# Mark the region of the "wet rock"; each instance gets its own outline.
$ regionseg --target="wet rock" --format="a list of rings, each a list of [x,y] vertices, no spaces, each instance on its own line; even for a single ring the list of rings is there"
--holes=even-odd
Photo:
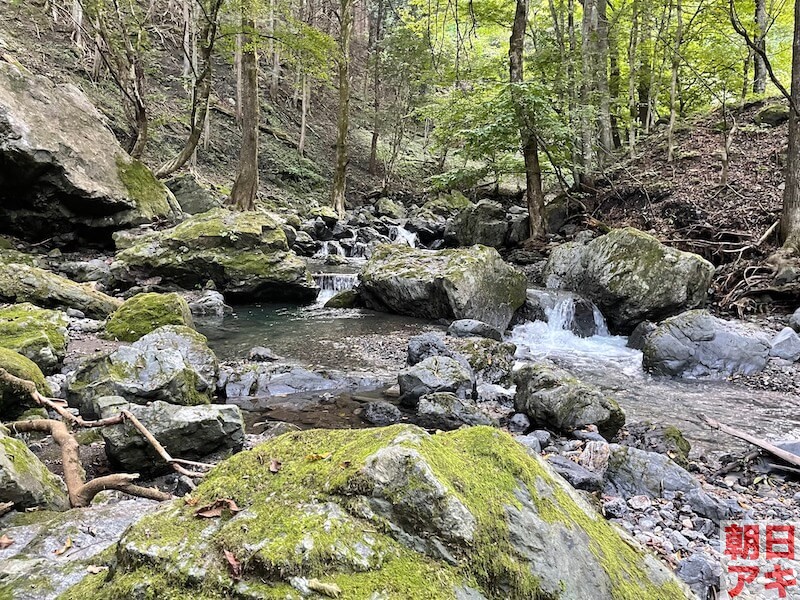
[[[415,249],[398,245],[383,245],[376,250],[361,273],[360,294],[368,308],[431,319],[474,319],[482,321],[499,330],[505,330],[515,310],[524,303],[526,282],[524,275],[504,262],[495,249],[479,246],[463,249],[432,251]]]
[[[28,239],[50,239],[54,237],[97,244],[116,230],[161,218],[172,218],[180,215],[180,209],[168,189],[155,178],[150,170],[123,150],[97,110],[77,87],[69,84],[57,85],[45,77],[37,76],[9,62],[1,62],[0,67],[0,177],[0,221],[5,229]]]
[[[269,348],[261,346],[257,346],[249,350],[248,357],[249,360],[259,362],[275,362],[281,358]]]
[[[44,308],[74,308],[93,318],[104,318],[121,306],[121,301],[96,290],[89,284],[76,283],[46,270],[31,266],[15,263],[0,263],[0,301],[12,303],[28,302]]]
[[[316,297],[318,291],[304,261],[289,250],[285,234],[276,221],[266,214],[256,211],[232,211],[221,208],[191,217],[175,227],[148,235],[130,247],[119,252],[111,268],[114,275],[122,284],[133,285],[139,280],[158,276],[164,281],[189,289],[211,280],[226,297],[243,300],[278,299],[310,300]]]
[[[38,308],[29,302],[0,308],[0,346],[17,352],[36,363],[44,373],[52,373],[65,358],[67,342],[67,319],[62,312]]]
[[[200,506],[221,497],[235,497],[242,511],[224,518],[200,520],[194,514],[197,508],[182,501],[167,504],[132,527],[119,543],[117,568],[102,585],[102,595],[121,598],[130,580],[153,584],[152,560],[158,560],[161,572],[170,572],[170,578],[159,577],[162,596],[184,596],[200,581],[217,589],[264,589],[284,595],[302,585],[312,563],[325,565],[325,581],[335,581],[342,598],[359,598],[375,589],[398,589],[400,597],[531,598],[540,595],[608,600],[625,596],[669,600],[689,599],[689,592],[660,562],[603,519],[541,460],[530,455],[508,435],[491,428],[473,427],[433,436],[409,425],[388,428],[344,431],[316,430],[287,434],[227,460],[208,475],[193,494]],[[216,551],[222,543],[233,556],[249,556],[260,564],[282,565],[280,569],[245,569],[237,583]],[[278,474],[268,473],[270,456],[279,456],[284,466]],[[331,452],[330,459],[308,462],[308,450]],[[90,590],[81,597],[90,600],[100,594]]]
[[[769,353],[769,341],[766,335],[751,326],[720,319],[703,310],[692,310],[663,321],[648,338],[643,349],[643,365],[646,370],[659,375],[698,376],[731,375],[737,373],[748,375],[760,372],[766,366]]]
[[[452,430],[463,426],[492,425],[493,421],[483,413],[469,401],[461,398],[450,392],[439,392],[423,396],[418,400],[416,418],[418,424],[429,429]]]
[[[398,382],[401,394],[401,404],[415,407],[420,397],[436,392],[451,392],[462,399],[471,395],[474,381],[472,373],[455,359],[444,356],[433,356],[401,371],[398,375]]]
[[[446,238],[452,236],[457,242],[459,246],[470,246],[477,244],[498,248],[504,247],[509,228],[509,224],[506,218],[506,212],[499,203],[487,200],[482,200],[476,204],[463,208],[448,224],[445,233]]]
[[[567,458],[559,455],[548,455],[547,460],[557,473],[569,482],[574,488],[591,492],[600,491],[603,487],[603,479],[598,475]]]
[[[593,303],[570,292],[533,288],[528,288],[524,305],[515,314],[512,324],[519,324],[531,321],[540,321],[547,322],[556,321],[579,337],[589,337],[600,334],[607,334],[604,321],[599,310]]]
[[[141,499],[127,499],[121,501],[55,513],[44,511],[22,515],[11,514],[0,520],[0,529],[15,542],[7,548],[0,550],[0,576],[4,597],[10,600],[55,600],[90,574],[89,567],[105,569],[109,564],[108,551],[129,527],[157,507],[159,503]],[[71,540],[71,547],[67,552],[56,554],[57,550],[63,548],[67,539]]]
[[[354,289],[342,291],[336,294],[327,301],[324,306],[326,308],[349,309],[358,307],[360,303],[360,298],[358,292]]]
[[[638,324],[631,333],[626,344],[627,347],[638,350],[643,350],[648,337],[656,330],[657,326],[655,323],[645,320]]]
[[[502,336],[501,332],[485,323],[472,319],[463,319],[452,322],[447,331],[448,334],[455,337],[483,337],[498,341],[502,341]]]
[[[528,415],[534,425],[552,427],[567,433],[591,424],[596,425],[600,433],[607,439],[611,439],[624,424],[625,414],[615,400],[606,396],[598,389],[578,380],[568,372],[550,363],[526,364],[514,373],[513,377],[517,387],[515,402],[516,409]]]
[[[27,447],[22,441],[9,436],[0,431],[0,503],[13,502],[17,510],[39,507],[51,510],[66,510],[69,506],[66,488],[62,480],[50,472],[47,468]]]
[[[653,237],[635,229],[629,228],[617,229],[586,244],[568,243],[555,248],[546,264],[544,274],[547,286],[578,292],[598,306],[614,331],[628,333],[640,322],[647,319],[656,321],[697,306],[705,301],[714,270],[713,265],[699,256],[665,246]]]
[[[665,492],[680,492],[694,511],[717,522],[730,516],[730,509],[704,492],[699,483],[684,469],[665,456],[660,454],[612,444],[610,457],[605,475],[605,494],[628,498],[641,495],[659,499]]]
[[[34,382],[38,391],[46,396],[50,396],[52,392],[41,370],[34,362],[18,353],[5,348],[0,348],[0,367],[16,377]],[[0,381],[0,422],[12,420],[26,409],[35,405],[33,401],[28,395],[21,392],[16,386]]]
[[[718,597],[719,587],[722,574],[722,565],[719,561],[703,553],[695,553],[680,561],[676,570],[676,575],[689,586],[692,591],[702,600]]]
[[[791,327],[787,327],[782,330],[770,340],[770,356],[773,356],[794,362],[800,359],[800,336]]]
[[[111,418],[123,410],[129,410],[175,458],[195,460],[221,450],[239,451],[244,442],[244,428],[240,408],[234,405],[215,405],[179,406],[160,401],[156,401],[146,405],[108,403],[100,408],[99,418]],[[105,451],[110,461],[123,471],[149,473],[169,467],[142,436],[128,421],[118,425],[104,427],[101,431],[105,444]]]
[[[134,342],[143,336],[165,325],[180,325],[194,328],[189,305],[183,297],[176,293],[163,294],[155,293],[140,293],[125,301],[119,309],[113,313],[106,323],[105,330],[108,336],[119,341]]]
[[[79,408],[84,417],[94,418],[90,406],[91,399],[100,396],[121,396],[130,402],[140,404],[158,400],[181,405],[209,404],[214,393],[218,370],[216,355],[207,347],[205,337],[193,330],[183,326],[168,325],[160,328],[144,336],[130,346],[122,346],[106,356],[89,360],[70,376],[68,387],[68,401],[70,406]]]
[[[166,181],[166,185],[173,194],[183,213],[193,215],[205,212],[222,206],[221,200],[213,195],[209,190],[201,185],[195,175],[190,172],[172,178]]]
[[[383,401],[374,401],[368,403],[365,408],[363,414],[364,419],[370,423],[377,426],[384,426],[391,425],[400,421],[402,417],[402,414],[397,406],[389,402]]]

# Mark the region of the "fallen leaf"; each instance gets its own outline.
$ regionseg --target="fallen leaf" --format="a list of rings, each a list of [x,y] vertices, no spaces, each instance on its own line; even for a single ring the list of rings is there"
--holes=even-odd
[[[330,453],[322,454],[314,453],[306,455],[306,460],[310,461],[314,461],[325,460],[331,457],[332,453],[328,452]]]
[[[87,571],[91,574],[97,574],[106,571],[108,571],[108,566],[94,565],[90,565],[87,567]]]
[[[241,579],[242,573],[242,567],[240,562],[236,558],[233,553],[227,550],[223,550],[226,559],[228,563],[231,570],[232,575],[235,580]]]
[[[226,498],[217,498],[212,504],[199,508],[195,513],[196,516],[203,518],[213,518],[220,517],[222,514],[224,509],[226,509],[232,513],[236,513],[240,511],[234,500]]]
[[[324,583],[315,578],[307,581],[307,587],[311,590],[332,598],[338,598],[341,593],[341,589],[336,584]]]
[[[341,467],[343,468],[347,468],[351,466],[352,462],[353,461],[348,460],[341,462]]]
[[[64,545],[60,548],[54,551],[54,554],[58,555],[62,555],[70,549],[73,545],[73,543],[70,537],[68,537]]]
[[[279,472],[282,466],[282,463],[276,459],[272,458],[270,463],[269,470],[270,472],[274,474]]]
[[[199,500],[196,498],[191,497],[187,497],[186,499],[185,497],[185,504],[189,506],[195,506],[197,505]]]
[[[9,537],[5,534],[3,534],[0,538],[0,551],[9,547],[13,544],[15,540]]]

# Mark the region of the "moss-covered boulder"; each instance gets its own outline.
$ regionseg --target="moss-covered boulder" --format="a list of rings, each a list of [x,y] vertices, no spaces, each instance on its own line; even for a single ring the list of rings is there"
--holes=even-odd
[[[27,447],[22,441],[0,433],[0,503],[13,502],[17,509],[40,507],[55,510],[64,510],[70,507],[63,481],[48,470],[45,466]]]
[[[121,301],[96,290],[91,284],[80,284],[40,268],[18,263],[0,263],[0,302],[17,303],[29,302],[38,306],[48,308],[74,308],[93,318],[104,318],[120,306]]]
[[[286,234],[277,222],[267,214],[257,211],[243,212],[219,208],[191,217],[175,227],[145,236],[117,254],[111,271],[122,284],[131,285],[142,279],[158,276],[163,280],[189,289],[212,280],[220,291],[232,299],[271,300],[284,299],[307,300],[315,298],[318,291],[304,261],[288,249]]]
[[[593,302],[599,307],[613,330],[623,333],[629,333],[642,320],[658,321],[687,309],[696,307],[705,301],[714,271],[714,266],[700,256],[665,246],[652,236],[631,227],[614,230],[584,245],[576,242],[563,244],[553,250],[543,272],[547,287],[577,292]]]
[[[770,127],[776,127],[785,123],[789,120],[790,110],[788,106],[784,104],[771,104],[759,110],[754,117],[754,122],[759,125],[764,125]]]
[[[158,400],[173,404],[186,405],[209,404],[215,391],[218,372],[218,363],[215,354],[206,345],[207,339],[196,331],[184,326],[168,325],[155,330],[130,345],[122,346],[107,355],[89,359],[68,380],[67,398],[70,405],[80,409],[82,415],[92,418],[97,417],[92,400],[104,396],[120,396],[133,403],[142,404]]]
[[[515,399],[516,410],[527,415],[535,426],[559,430],[568,433],[589,425],[596,425],[600,433],[607,439],[611,439],[625,423],[625,414],[616,401],[602,393],[599,389],[582,382],[563,369],[557,367],[548,361],[526,364],[513,373],[513,378],[517,388]]]
[[[383,197],[378,199],[375,205],[375,212],[378,217],[387,217],[393,219],[403,219],[406,215],[406,210],[402,205],[386,197]]]
[[[486,200],[482,200],[476,204],[471,204],[459,212],[447,225],[445,235],[449,238],[454,238],[458,245],[465,246],[480,244],[497,248],[503,247],[506,243],[510,224],[506,217],[506,210],[497,202]]]
[[[10,349],[28,358],[38,365],[43,372],[50,373],[62,362],[66,352],[67,340],[67,317],[61,312],[39,308],[29,303],[0,307],[0,347]]]
[[[110,337],[119,341],[132,342],[160,327],[167,325],[182,325],[194,328],[190,309],[186,300],[177,293],[162,294],[156,293],[139,293],[123,303],[121,307],[111,315],[105,327],[106,334]]]
[[[131,158],[122,148],[98,111],[78,88],[70,84],[58,85],[45,77],[37,76],[8,62],[0,62],[0,167],[0,222],[3,228],[27,239],[59,239],[95,243],[110,240],[111,231],[157,219],[180,215],[180,210],[172,195],[144,164]]]
[[[447,221],[463,210],[472,206],[472,202],[457,190],[449,193],[444,193],[426,202],[412,215],[405,227],[418,235],[419,240],[427,245],[437,239],[441,239],[444,235]]]
[[[47,396],[51,395],[51,391],[40,368],[31,360],[12,350],[0,347],[0,367],[16,377],[34,382],[39,392]],[[0,382],[0,422],[14,419],[28,408],[34,406],[33,402],[28,396],[23,394],[14,386]]]
[[[372,309],[432,319],[478,319],[502,331],[506,329],[516,309],[524,303],[526,298],[526,279],[524,275],[503,261],[495,249],[477,245],[463,249],[433,251],[416,249],[400,245],[382,245],[377,248],[361,273],[359,292],[366,305]]]
[[[225,461],[212,472],[188,498],[174,501],[130,528],[119,543],[114,574],[92,576],[64,596],[84,600],[136,597],[137,590],[159,589],[159,597],[219,599],[232,597],[289,599],[336,597],[348,599],[389,598],[396,600],[485,598],[516,600],[592,599],[597,600],[679,600],[693,597],[666,567],[588,505],[538,457],[532,457],[508,435],[488,427],[475,427],[432,436],[413,426],[399,425],[385,428],[355,431],[316,430],[288,433]],[[198,514],[218,502],[220,517],[203,519]],[[239,564],[236,576],[229,564]]]

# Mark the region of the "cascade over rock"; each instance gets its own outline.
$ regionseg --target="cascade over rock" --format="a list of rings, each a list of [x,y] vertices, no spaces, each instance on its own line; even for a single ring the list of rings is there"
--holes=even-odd
[[[417,249],[396,245],[383,245],[376,250],[361,273],[360,294],[368,308],[431,319],[476,319],[502,331],[506,329],[516,309],[524,303],[526,296],[526,281],[524,275],[503,261],[495,249],[477,245],[469,248],[434,251]]]
[[[57,85],[43,76],[35,76],[26,70],[11,63],[0,61],[0,227],[21,237],[39,240],[57,237],[65,241],[109,241],[112,231],[158,219],[178,217],[181,211],[171,192],[140,162],[130,158],[107,127],[98,111],[78,88],[71,84]]]
[[[613,330],[628,334],[641,320],[657,321],[702,304],[706,297],[714,271],[713,265],[700,256],[665,246],[652,236],[630,227],[615,230],[584,245],[576,242],[563,244],[554,249],[544,269],[544,277],[548,287],[575,291],[597,304]]]

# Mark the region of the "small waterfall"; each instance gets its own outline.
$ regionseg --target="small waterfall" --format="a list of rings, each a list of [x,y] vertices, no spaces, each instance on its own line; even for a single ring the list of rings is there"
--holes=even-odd
[[[389,239],[394,243],[407,245],[413,248],[417,248],[418,240],[416,233],[413,233],[400,226],[390,226],[389,231]]]
[[[357,283],[358,279],[358,275],[353,273],[317,273],[312,276],[316,284],[321,290],[317,298],[316,305],[323,306],[331,298],[338,293],[347,290],[353,289]]]
[[[545,309],[545,314],[547,318],[548,329],[552,331],[566,330],[567,331],[575,331],[576,307],[575,300],[572,296],[568,296],[559,301],[554,306]],[[590,302],[592,311],[593,325],[592,329],[595,336],[606,336],[610,335],[605,319],[598,307]]]
[[[337,240],[333,240],[331,241],[323,241],[320,249],[314,254],[313,258],[324,258],[331,255],[335,255],[346,256],[345,250]]]
[[[593,304],[593,313],[596,335],[601,336],[610,336],[606,321],[603,315],[597,306]]]

